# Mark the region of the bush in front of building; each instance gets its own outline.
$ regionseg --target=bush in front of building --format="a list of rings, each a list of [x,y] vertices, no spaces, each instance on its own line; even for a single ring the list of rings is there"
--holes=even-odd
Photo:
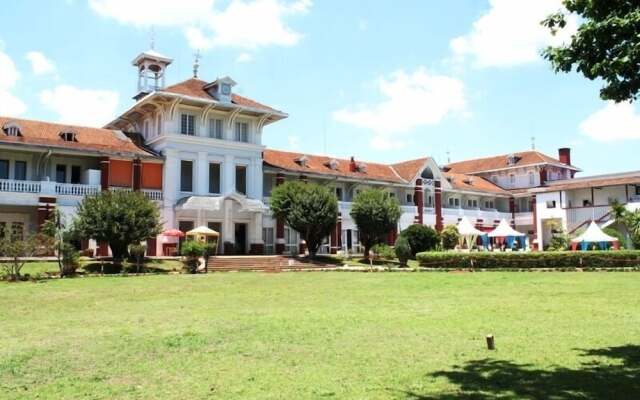
[[[393,247],[390,246],[386,244],[377,244],[373,246],[371,250],[375,256],[381,259],[388,260],[392,260],[396,258],[396,254]]]
[[[0,241],[0,256],[6,259],[0,262],[0,266],[2,273],[2,278],[11,281],[17,281],[22,280],[21,271],[25,264],[26,263],[25,258],[34,256],[37,252],[40,246],[40,241],[37,236],[31,236],[19,241],[7,235]]]
[[[544,252],[483,252],[461,253],[455,252],[427,252],[419,253],[416,257],[421,266],[426,268],[461,269],[506,269],[523,270],[539,268],[550,269],[573,269],[577,268],[586,269],[615,268],[640,268],[640,251],[626,250],[622,251],[598,251]]]
[[[92,238],[99,242],[107,242],[111,249],[114,264],[120,266],[128,253],[128,245],[135,243],[139,243],[156,236],[161,232],[161,227],[158,207],[142,193],[138,192],[116,191],[103,191],[98,194],[84,198],[77,208],[77,214],[74,226],[80,237]]]
[[[188,240],[183,242],[180,249],[180,253],[184,258],[183,263],[185,268],[188,272],[193,274],[196,273],[199,265],[199,259],[205,255],[206,249],[206,244],[193,240]]]
[[[314,258],[324,240],[336,226],[338,214],[338,203],[335,194],[327,187],[300,181],[288,181],[276,187],[271,194],[270,207],[274,216],[283,219],[287,225],[299,233],[306,244],[310,258]]]
[[[412,257],[412,253],[411,248],[409,242],[405,236],[400,235],[396,240],[394,248],[395,250],[395,254],[399,261],[401,266],[404,267],[407,265],[407,261]]]
[[[458,245],[460,237],[457,227],[454,225],[446,225],[440,234],[442,247],[445,250],[452,250]]]
[[[404,236],[408,241],[411,248],[412,256],[413,258],[417,253],[435,250],[440,241],[440,237],[437,231],[434,229],[425,225],[413,224],[401,232],[399,236]]]
[[[395,198],[390,196],[388,192],[380,189],[368,189],[362,191],[355,196],[350,213],[358,228],[360,242],[364,247],[364,256],[368,259],[370,249],[376,244],[384,242],[384,237],[391,231],[397,229],[397,223],[401,214],[400,206]]]

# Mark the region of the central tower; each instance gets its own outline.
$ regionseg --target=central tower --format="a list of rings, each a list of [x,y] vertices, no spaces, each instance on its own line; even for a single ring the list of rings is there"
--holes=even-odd
[[[151,92],[164,88],[165,84],[165,74],[167,66],[171,64],[173,60],[157,52],[153,48],[140,54],[132,61],[132,65],[138,68],[138,76],[137,93],[133,98],[137,101]]]

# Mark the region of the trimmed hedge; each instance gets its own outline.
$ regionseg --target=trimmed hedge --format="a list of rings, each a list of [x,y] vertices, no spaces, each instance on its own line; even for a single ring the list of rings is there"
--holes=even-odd
[[[586,252],[578,251],[554,252],[481,252],[471,253],[449,252],[425,252],[416,254],[416,258],[422,267],[431,268],[465,269],[469,268],[486,269],[531,269],[535,268],[562,269],[582,268],[587,269],[610,268],[640,268],[640,251],[632,251],[590,251]]]

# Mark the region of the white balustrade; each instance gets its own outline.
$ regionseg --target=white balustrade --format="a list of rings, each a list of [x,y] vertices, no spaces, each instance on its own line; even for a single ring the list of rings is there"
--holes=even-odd
[[[162,190],[142,189],[142,193],[149,199],[151,200],[158,201],[162,200],[163,198]]]
[[[100,190],[100,186],[96,185],[75,184],[65,183],[55,183],[55,193],[59,195],[80,196],[85,196],[97,194]]]
[[[11,192],[34,193],[39,193],[41,189],[41,183],[36,181],[16,180],[12,180],[2,179],[0,182],[0,192]]]

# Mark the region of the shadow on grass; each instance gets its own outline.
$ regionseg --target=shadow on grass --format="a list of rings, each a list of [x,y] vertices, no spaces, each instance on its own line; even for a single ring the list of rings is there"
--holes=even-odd
[[[542,370],[528,364],[518,364],[507,361],[487,359],[469,361],[462,366],[454,366],[453,370],[436,372],[428,375],[429,378],[444,378],[459,387],[459,391],[439,394],[424,394],[408,391],[400,391],[400,395],[411,400],[495,399],[533,399],[537,400],[550,399],[562,400],[629,399],[640,398],[640,346],[632,345],[589,350],[577,349],[582,357],[591,357],[590,361],[583,363],[580,368],[574,369],[559,367]]]
[[[110,262],[106,262],[102,263],[98,262],[86,264],[82,268],[86,273],[99,274],[103,273],[106,274],[120,274],[124,272],[133,274],[138,272],[134,264],[126,264],[123,266],[116,265]],[[161,268],[151,265],[143,265],[139,272],[142,273],[168,273],[172,271],[165,268]]]

